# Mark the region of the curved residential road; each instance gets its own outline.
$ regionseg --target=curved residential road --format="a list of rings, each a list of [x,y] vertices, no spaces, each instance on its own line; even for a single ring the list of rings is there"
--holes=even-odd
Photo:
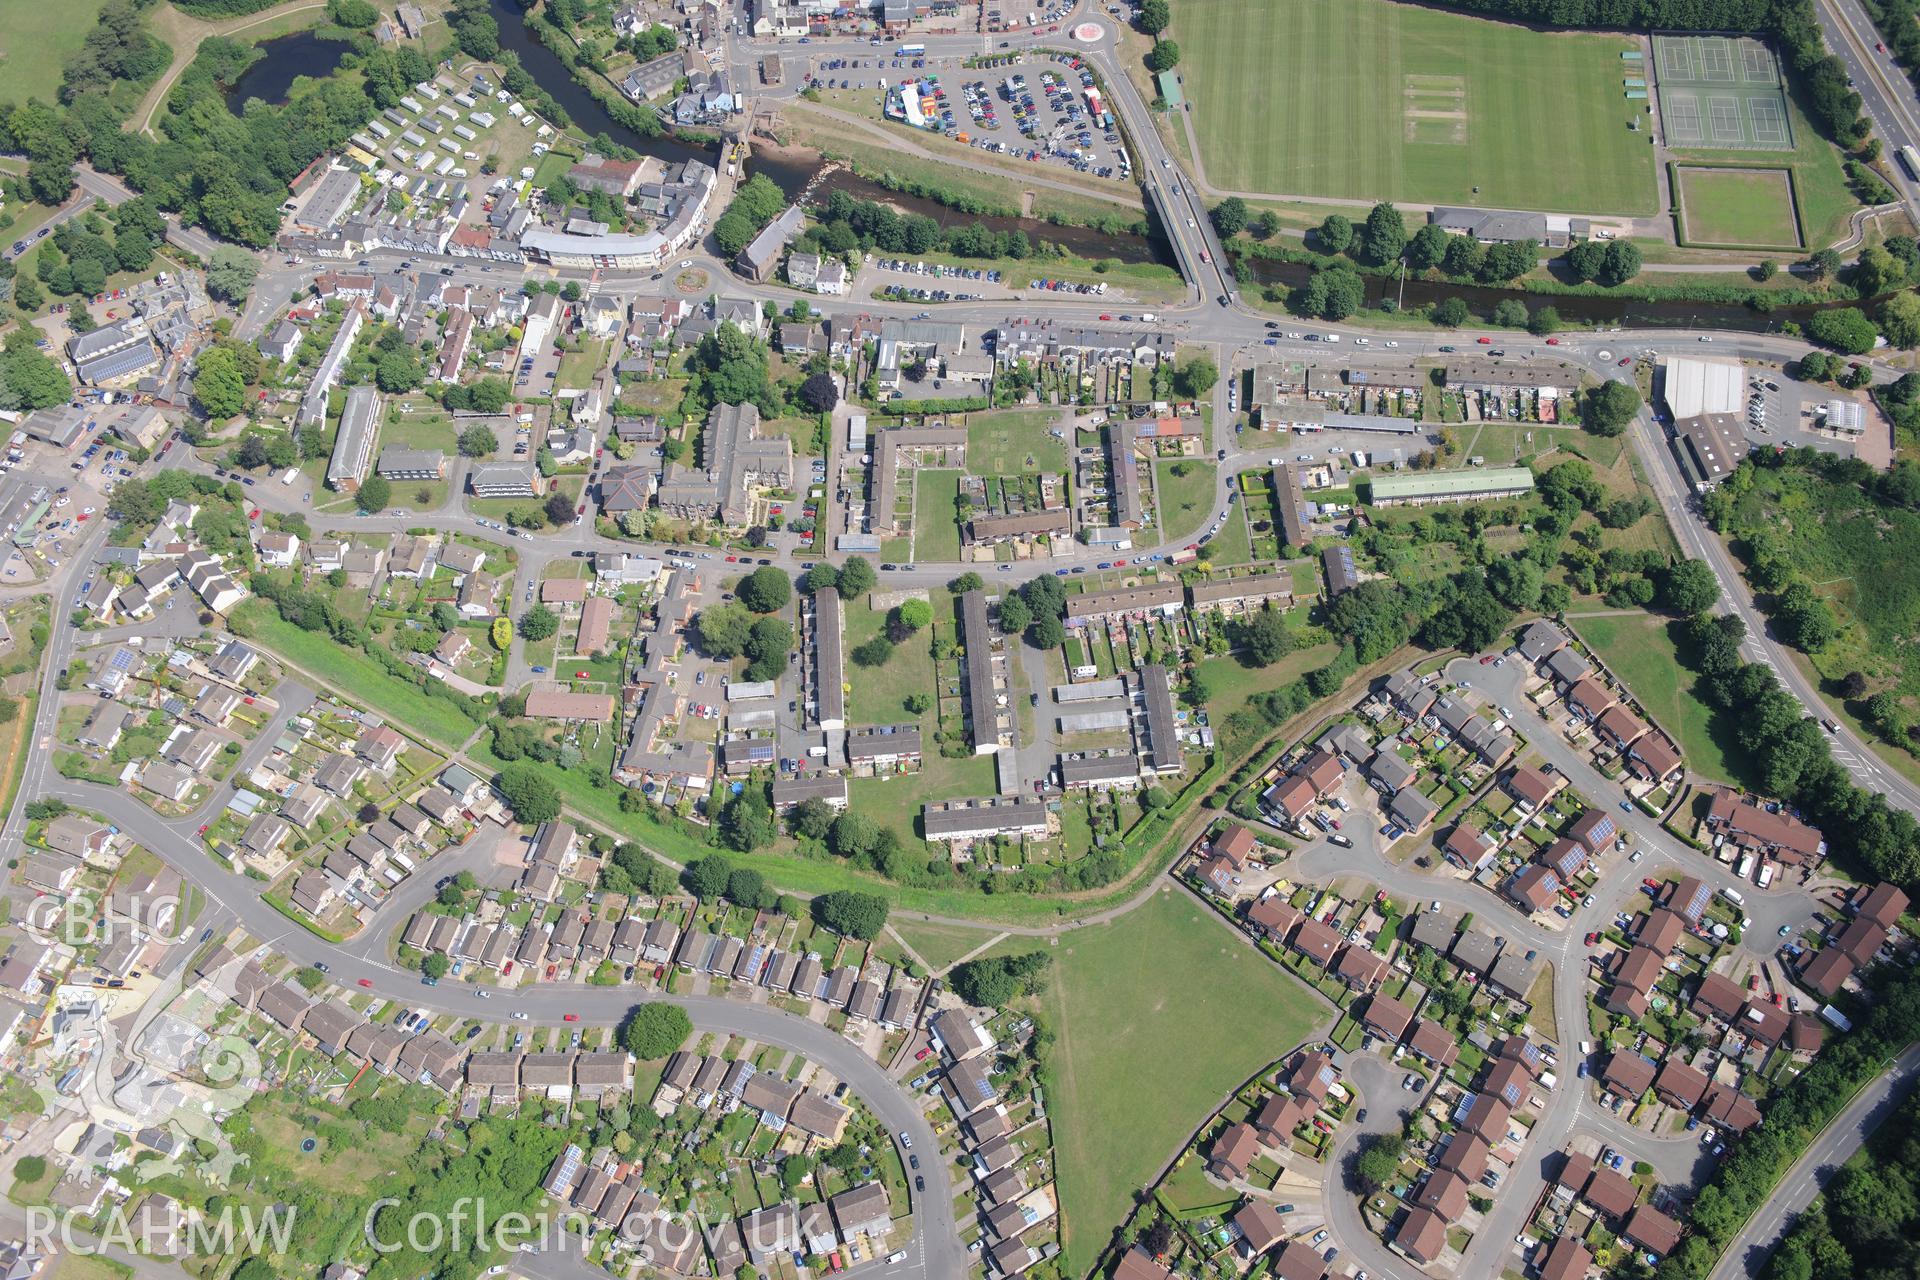
[[[1738,1280],[1759,1274],[1762,1265],[1781,1241],[1797,1217],[1824,1188],[1849,1157],[1912,1091],[1920,1077],[1920,1043],[1909,1047],[1881,1076],[1869,1085],[1823,1131],[1791,1167],[1771,1195],[1728,1246],[1711,1275],[1711,1280]]]
[[[115,788],[56,777],[43,792],[98,812],[137,839],[236,919],[244,931],[301,966],[323,961],[335,966],[334,980],[346,991],[361,989],[404,1005],[433,1012],[505,1022],[522,1013],[528,1025],[559,1026],[572,1014],[582,1027],[616,1026],[640,998],[631,991],[575,983],[547,984],[524,990],[494,990],[482,1000],[483,988],[423,985],[417,976],[376,957],[348,955],[284,917],[260,898],[258,883],[215,862],[200,845],[191,819],[165,822],[140,800]],[[931,1181],[927,1195],[913,1197],[914,1237],[906,1264],[888,1270],[889,1275],[959,1276],[966,1272],[968,1259],[959,1242],[951,1193],[937,1184],[944,1166],[935,1134],[917,1102],[861,1050],[822,1025],[770,1006],[716,996],[648,994],[645,999],[680,1005],[700,1029],[735,1034],[805,1056],[850,1085],[892,1134],[910,1140],[912,1153],[933,1153],[919,1173]]]

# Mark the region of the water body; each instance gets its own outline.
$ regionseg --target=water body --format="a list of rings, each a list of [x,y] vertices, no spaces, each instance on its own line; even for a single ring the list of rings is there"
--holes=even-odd
[[[285,104],[294,81],[301,76],[320,78],[331,74],[351,46],[341,41],[323,38],[312,31],[301,31],[261,42],[255,46],[261,55],[246,68],[225,95],[227,106],[236,115],[241,114],[247,99],[256,98],[273,105]]]
[[[979,224],[996,230],[1023,230],[1035,241],[1046,240],[1088,259],[1112,258],[1125,262],[1173,262],[1171,251],[1161,240],[1132,235],[1110,235],[1085,227],[1057,226],[1042,220],[1012,217],[983,217],[965,214],[926,199],[887,190],[837,166],[823,176],[820,156],[791,150],[774,155],[755,152],[750,171],[769,177],[790,199],[811,188],[816,196],[839,189],[858,199],[885,202],[910,213],[930,215],[944,226]],[[500,47],[514,51],[531,77],[569,113],[578,129],[590,137],[603,132],[637,152],[671,163],[694,158],[713,163],[713,149],[691,146],[673,136],[643,137],[622,126],[574,79],[571,69],[528,31],[519,0],[492,0],[492,9],[500,28]]]

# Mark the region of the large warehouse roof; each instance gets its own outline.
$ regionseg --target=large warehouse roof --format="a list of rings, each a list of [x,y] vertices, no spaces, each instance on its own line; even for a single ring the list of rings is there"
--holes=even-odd
[[[1742,410],[1744,371],[1738,363],[1687,358],[1672,358],[1665,363],[1663,395],[1668,408],[1676,420],[1708,414],[1737,414]]]

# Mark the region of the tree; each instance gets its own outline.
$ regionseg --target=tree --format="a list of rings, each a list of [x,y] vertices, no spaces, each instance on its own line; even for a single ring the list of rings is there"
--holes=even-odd
[[[1533,335],[1543,337],[1551,335],[1559,329],[1561,323],[1557,309],[1551,306],[1543,306],[1533,311],[1529,318],[1528,329]]]
[[[1177,42],[1162,39],[1158,41],[1146,56],[1145,62],[1149,70],[1157,73],[1171,70],[1179,64],[1180,50]],[[1243,220],[1240,226],[1243,230],[1246,224]]]
[[[1249,214],[1245,201],[1238,197],[1229,197],[1216,206],[1212,212],[1212,219],[1219,234],[1224,238],[1230,238],[1246,228],[1249,220]]]
[[[1013,593],[1002,598],[999,609],[999,623],[1002,631],[1009,635],[1018,634],[1026,629],[1032,621],[1032,612],[1023,598]]]
[[[1469,320],[1469,309],[1464,300],[1456,296],[1450,296],[1433,305],[1430,317],[1435,324],[1445,327],[1457,327]]]
[[[986,1008],[1001,1008],[1024,995],[1034,994],[1039,988],[1051,958],[1044,953],[1036,951],[1018,955],[1007,955],[974,960],[955,966],[948,976],[949,985],[968,1005]]]
[[[413,348],[402,345],[383,353],[375,367],[375,381],[381,391],[391,394],[398,394],[413,390],[423,383],[426,375]]]
[[[932,708],[933,702],[932,696],[924,691],[917,691],[906,696],[903,700],[903,705],[908,712],[916,716],[924,714]]]
[[[1640,272],[1643,257],[1637,247],[1627,240],[1617,238],[1607,242],[1595,278],[1599,284],[1609,287],[1616,287],[1627,282]]]
[[[1199,400],[1210,396],[1219,378],[1219,369],[1214,360],[1203,354],[1197,354],[1190,357],[1177,368],[1173,380],[1173,387],[1179,397],[1191,400]]]
[[[844,936],[870,941],[877,937],[885,925],[888,913],[888,903],[884,897],[847,890],[839,890],[815,897],[812,902],[813,919],[822,927]]]
[[[1042,650],[1056,648],[1063,644],[1065,636],[1063,619],[1055,616],[1047,615],[1036,618],[1028,630],[1026,638],[1029,644]]]
[[[1873,348],[1877,332],[1871,320],[1857,306],[1817,311],[1806,324],[1806,334],[1813,340],[1848,354],[1861,354]]]
[[[1405,1145],[1401,1136],[1396,1134],[1376,1134],[1364,1139],[1362,1149],[1355,1163],[1355,1176],[1361,1186],[1369,1193],[1377,1191],[1394,1181]]]
[[[1314,231],[1321,248],[1329,254],[1344,253],[1353,242],[1355,230],[1350,220],[1339,214],[1330,214]]]
[[[1641,397],[1636,387],[1627,382],[1610,380],[1588,393],[1581,415],[1582,425],[1589,431],[1602,437],[1613,437],[1622,434],[1641,408]]]
[[[769,565],[760,567],[743,579],[736,589],[736,595],[740,603],[752,612],[765,614],[774,612],[784,607],[792,597],[792,582],[788,574],[777,567]]]
[[[1838,273],[1842,265],[1841,257],[1835,250],[1828,248],[1816,252],[1809,257],[1807,265],[1810,273],[1816,280],[1824,280]]]
[[[1419,227],[1407,243],[1405,257],[1410,267],[1416,271],[1426,271],[1439,265],[1444,255],[1448,236],[1444,229],[1435,223],[1429,222]]]
[[[848,556],[839,571],[838,587],[842,597],[848,599],[871,591],[877,581],[877,574],[871,563],[862,556]]]
[[[839,388],[832,375],[824,370],[808,377],[802,384],[799,391],[799,400],[815,413],[828,413],[835,407],[839,399]]]
[[[792,810],[789,816],[789,824],[795,834],[814,840],[824,840],[837,817],[835,809],[824,801],[817,798],[810,798]]]
[[[773,814],[763,786],[750,780],[727,802],[720,816],[720,837],[728,847],[743,852],[748,852],[772,843],[777,833]],[[729,892],[729,896],[739,905],[754,906],[759,904],[745,901]],[[736,882],[743,873],[737,869],[730,874],[729,884]]]
[[[1685,616],[1699,614],[1710,608],[1719,597],[1720,585],[1711,568],[1702,559],[1684,559],[1670,566],[1660,576],[1659,597],[1664,606],[1673,612]]]
[[[554,820],[560,813],[560,796],[556,786],[540,769],[531,764],[515,763],[503,768],[495,781],[495,788],[508,804],[518,822],[535,824]]]
[[[1299,637],[1287,621],[1283,611],[1264,609],[1239,625],[1236,636],[1237,641],[1255,663],[1264,666],[1277,662],[1298,648]]]
[[[688,1014],[678,1006],[664,1003],[650,1003],[635,1007],[620,1028],[620,1042],[627,1051],[642,1060],[657,1060],[673,1054],[692,1035],[693,1027]]]
[[[576,515],[576,503],[564,490],[555,489],[548,496],[543,505],[543,509],[548,521],[556,526],[564,525]]]
[[[1770,281],[1778,274],[1778,264],[1769,258],[1758,263],[1755,269],[1755,277],[1762,282]]]
[[[877,635],[852,649],[849,655],[856,665],[870,668],[884,666],[891,658],[895,644],[884,635]]]
[[[1588,240],[1573,244],[1561,258],[1568,272],[1576,281],[1585,282],[1594,280],[1602,268],[1605,249],[1603,242]]]
[[[374,473],[363,480],[355,495],[356,505],[362,512],[375,513],[387,508],[391,497],[391,487],[389,481]]]
[[[955,596],[962,596],[971,591],[984,589],[984,580],[978,572],[968,571],[957,576],[948,583],[948,591]],[[1918,375],[1915,380],[1920,380]]]
[[[1889,342],[1898,347],[1910,349],[1920,345],[1920,294],[1910,290],[1893,295],[1888,300],[1881,311],[1881,327]]]
[[[1136,21],[1137,29],[1150,36],[1157,36],[1170,25],[1171,17],[1169,0],[1143,0]]]
[[[933,611],[931,606],[925,599],[911,598],[902,602],[895,611],[903,625],[911,631],[918,631],[933,623]]]
[[[1283,225],[1278,215],[1273,210],[1266,210],[1257,216],[1252,225],[1253,234],[1264,240],[1270,239],[1282,233]]]
[[[687,890],[703,901],[712,902],[723,896],[732,874],[732,865],[726,858],[716,854],[687,864],[683,878]]]
[[[1384,264],[1399,258],[1407,243],[1407,234],[1402,216],[1392,204],[1381,201],[1370,210],[1360,235],[1364,257],[1376,264]]]
[[[208,293],[219,300],[237,306],[244,302],[252,287],[258,272],[258,261],[250,254],[240,248],[222,245],[214,249],[208,266],[206,286]]]
[[[519,633],[527,640],[537,642],[542,641],[554,635],[558,628],[558,617],[544,605],[536,604],[521,614],[517,623]]]
[[[1505,298],[1496,303],[1491,317],[1493,324],[1505,327],[1523,327],[1527,322],[1528,314],[1525,304],[1514,298]]]
[[[437,952],[431,952],[424,956],[422,961],[421,970],[424,976],[436,981],[445,976],[450,968],[450,963],[445,954]]]
[[[736,657],[745,652],[751,633],[752,619],[744,607],[737,603],[724,603],[703,608],[696,618],[696,625],[702,650],[711,657],[723,659]]]
[[[464,456],[474,458],[484,458],[490,456],[499,449],[498,440],[493,431],[483,425],[475,424],[463,430],[458,438],[458,450]]]
[[[194,397],[210,420],[222,422],[238,414],[245,406],[245,384],[233,354],[224,348],[215,347],[199,358],[193,381]]]

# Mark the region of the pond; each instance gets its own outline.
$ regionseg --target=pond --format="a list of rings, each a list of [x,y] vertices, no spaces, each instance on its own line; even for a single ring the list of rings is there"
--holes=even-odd
[[[236,115],[242,114],[245,102],[253,97],[274,105],[285,103],[295,80],[301,76],[320,78],[332,73],[351,46],[345,42],[326,38],[310,30],[293,33],[261,42],[254,47],[260,54],[229,88],[226,97],[227,107]]]

